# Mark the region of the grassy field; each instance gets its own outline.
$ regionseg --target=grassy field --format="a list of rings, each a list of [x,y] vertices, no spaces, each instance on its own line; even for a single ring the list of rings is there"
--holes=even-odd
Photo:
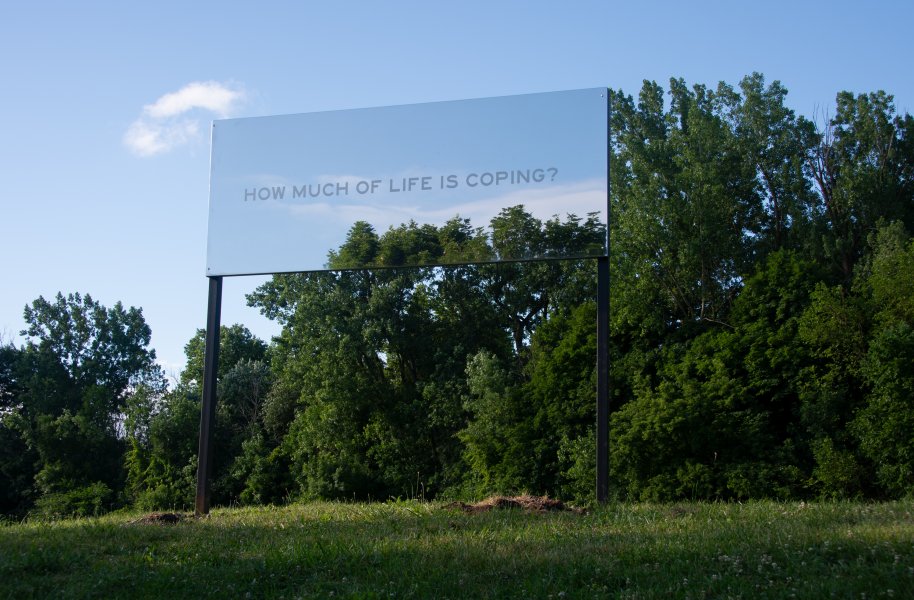
[[[169,598],[200,597],[237,598],[826,598],[914,598],[914,501],[880,504],[851,503],[647,504],[615,504],[583,514],[561,513],[533,514],[514,509],[472,515],[434,503],[406,502],[363,504],[315,503],[274,508],[223,509],[202,520],[187,519],[172,526],[135,522],[143,515],[122,513],[91,519],[0,526],[0,598],[80,597]]]

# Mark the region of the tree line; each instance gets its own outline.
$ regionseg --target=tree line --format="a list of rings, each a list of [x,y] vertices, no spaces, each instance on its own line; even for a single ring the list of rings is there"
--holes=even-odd
[[[914,117],[897,114],[890,94],[839,92],[833,116],[811,121],[786,107],[786,88],[755,73],[734,87],[645,82],[637,97],[612,92],[611,203],[611,495],[627,500],[859,497],[890,499],[914,492],[914,129]],[[277,275],[247,295],[249,303],[282,325],[282,333],[267,344],[238,324],[221,331],[213,503],[275,503],[308,498],[469,497],[524,491],[584,502],[594,500],[596,263],[593,259],[487,263],[501,256],[593,253],[608,233],[597,215],[560,215],[543,221],[516,205],[503,209],[485,228],[457,216],[440,227],[410,222],[379,233],[367,222],[354,223],[344,243],[327,255],[330,272]],[[149,330],[139,309],[102,306],[87,295],[62,295],[38,299],[25,309],[25,344],[0,347],[0,511],[8,515],[90,513],[127,504],[150,509],[193,505],[205,333],[198,331],[186,346],[187,364],[170,389],[149,348]],[[454,263],[450,266],[406,268],[403,264]]]

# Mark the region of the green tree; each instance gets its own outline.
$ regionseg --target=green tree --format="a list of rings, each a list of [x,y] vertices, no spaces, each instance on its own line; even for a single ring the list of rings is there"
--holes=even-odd
[[[476,495],[494,492],[508,493],[528,490],[530,486],[530,475],[535,467],[534,457],[529,444],[533,437],[532,426],[532,417],[521,393],[510,373],[491,353],[480,351],[467,362],[468,393],[464,405],[470,416],[469,422],[458,434],[465,447],[465,460],[471,470],[466,478],[470,493]]]
[[[135,402],[126,421],[130,446],[127,457],[128,489],[132,500],[139,506],[150,509],[159,508],[189,507],[193,502],[197,460],[201,393],[205,330],[198,330],[185,347],[187,362],[177,387],[153,402]],[[237,502],[246,486],[248,473],[237,465],[239,461],[256,459],[250,455],[242,460],[247,440],[262,435],[265,403],[271,391],[273,378],[268,361],[267,345],[242,325],[222,326],[220,333],[220,352],[211,500],[217,504]],[[263,448],[267,456],[272,448]]]
[[[130,437],[128,441],[130,445],[125,461],[127,472],[127,490],[130,500],[140,508],[149,510],[158,509],[189,509],[193,504],[195,491],[200,411],[200,396],[197,387],[180,385],[163,396],[150,416],[148,432],[145,436]]]
[[[59,292],[52,302],[40,297],[24,309],[24,317],[28,327],[20,333],[27,337],[27,348],[47,352],[56,359],[76,386],[81,389],[95,387],[104,388],[107,395],[105,409],[113,415],[121,408],[124,397],[141,384],[156,390],[163,390],[165,383],[160,369],[155,362],[155,351],[149,347],[151,332],[142,315],[142,309],[131,307],[126,310],[120,302],[110,309],[93,300],[89,295],[71,294],[65,297]]]
[[[561,305],[567,306],[595,296],[595,275],[592,261],[569,260],[540,262],[505,262],[482,267],[485,291],[502,321],[501,327],[510,333],[519,367],[523,366],[530,337],[536,327]],[[606,230],[595,213],[583,220],[574,214],[567,215],[564,221],[557,216],[545,222],[535,218],[520,205],[503,209],[491,222],[493,254],[501,260],[546,256],[584,256],[601,254],[605,246]]]
[[[860,365],[860,375],[867,388],[866,401],[854,415],[848,428],[859,442],[861,453],[873,464],[878,482],[887,493],[896,497],[914,492],[914,439],[911,434],[914,429],[914,239],[909,238],[900,224],[881,228],[872,238],[873,256],[858,287],[869,303],[874,322],[870,333],[868,350]]]
[[[41,510],[57,513],[93,509],[115,502],[124,484],[123,465],[125,447],[123,431],[124,414],[139,389],[145,394],[158,395],[165,390],[165,381],[149,343],[151,334],[139,308],[126,309],[119,303],[109,310],[88,295],[72,294],[65,297],[59,293],[52,301],[40,297],[24,310],[27,327],[22,333],[27,339],[17,365],[15,413],[10,421],[37,457],[34,485],[42,497],[38,499]]]
[[[611,166],[612,238],[614,262],[617,312],[616,323],[649,328],[659,335],[694,324],[703,325],[726,320],[729,307],[751,258],[746,231],[755,227],[759,205],[756,172],[731,128],[720,114],[720,97],[701,85],[689,90],[681,80],[670,80],[670,108],[665,111],[662,88],[647,81],[641,91],[638,104],[620,92],[614,94],[612,127],[616,134]]]
[[[755,172],[757,206],[753,215],[756,257],[762,258],[767,252],[779,249],[801,250],[809,245],[811,221],[816,211],[817,200],[806,170],[806,158],[818,142],[814,124],[805,118],[796,116],[785,104],[787,90],[776,80],[766,87],[764,77],[757,72],[741,80],[738,93],[724,83],[719,84],[716,94],[721,104],[719,110],[736,137],[736,142]]]
[[[803,496],[811,467],[805,432],[801,420],[802,372],[813,361],[797,334],[811,290],[819,278],[818,269],[792,251],[773,252],[746,283],[731,312],[731,326],[708,331],[687,341],[666,345],[661,351],[656,382],[644,382],[635,389],[634,399],[612,416],[613,472],[622,497],[638,499],[790,497]]]
[[[2,344],[0,348],[0,515],[22,516],[34,502],[34,478],[37,472],[38,457],[28,444],[22,433],[22,421],[18,412],[22,409],[21,400],[22,388],[19,379],[24,352],[11,344]]]
[[[808,155],[808,167],[820,198],[823,225],[820,243],[824,257],[830,261],[846,286],[851,282],[855,265],[864,252],[867,238],[878,226],[881,219],[886,222],[898,220],[910,231],[914,226],[914,116],[897,116],[892,95],[880,92],[856,95],[844,91],[837,95],[835,117],[826,123],[818,143]]]
[[[243,360],[256,361],[261,361],[265,359],[267,354],[267,345],[264,341],[257,338],[246,328],[238,323],[231,326],[220,326],[220,334],[218,376],[222,376],[229,372],[233,366]],[[180,376],[180,383],[197,385],[203,381],[203,372],[205,353],[205,329],[198,329],[196,333],[185,345],[186,364]]]

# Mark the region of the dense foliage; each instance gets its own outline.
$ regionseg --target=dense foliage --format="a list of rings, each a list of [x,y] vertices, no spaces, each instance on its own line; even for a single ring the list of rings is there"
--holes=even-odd
[[[95,512],[123,503],[124,472],[123,463],[126,438],[142,425],[125,416],[136,403],[146,403],[164,392],[166,383],[149,344],[151,333],[140,310],[117,305],[108,309],[88,296],[58,294],[52,301],[40,297],[25,309],[27,343],[21,349],[8,345],[0,349],[0,494],[0,511],[14,515],[30,509],[49,514]]]
[[[914,150],[914,117],[897,114],[887,93],[838,94],[834,116],[818,125],[785,107],[786,89],[754,73],[735,87],[645,83],[637,98],[612,93],[611,219],[612,491],[622,499],[716,498],[897,497],[914,493]],[[292,498],[362,498],[464,496],[520,490],[588,501],[594,486],[596,268],[593,260],[461,264],[558,249],[589,254],[608,234],[595,215],[559,215],[541,222],[519,205],[506,208],[484,228],[458,217],[439,227],[410,222],[379,233],[367,222],[354,223],[344,244],[328,253],[328,267],[345,271],[277,275],[249,295],[249,302],[284,328],[269,346],[238,325],[221,330],[214,502],[273,503]],[[147,508],[190,505],[194,488],[204,332],[187,343],[187,366],[174,389],[164,391],[139,311],[101,308],[86,295],[36,301],[26,312],[28,344],[0,348],[0,500],[3,512],[87,510],[128,501]],[[454,266],[404,268],[433,260]]]

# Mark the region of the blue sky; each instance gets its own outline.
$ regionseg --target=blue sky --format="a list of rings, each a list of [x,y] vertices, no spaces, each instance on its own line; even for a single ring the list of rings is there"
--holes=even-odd
[[[35,2],[8,3],[0,12],[0,231],[5,256],[0,263],[0,337],[20,343],[23,306],[40,295],[81,291],[110,306],[117,301],[142,307],[161,363],[176,375],[183,364],[183,345],[205,321],[207,283],[205,275],[210,123],[213,119],[320,111],[607,86],[636,94],[644,78],[665,84],[671,76],[714,86],[720,79],[733,84],[755,70],[787,86],[790,106],[806,117],[832,109],[837,91],[867,92],[882,89],[895,95],[899,112],[914,112],[914,81],[909,64],[914,52],[914,2],[775,1],[609,2],[258,2]],[[233,278],[225,280],[223,323],[241,322],[266,339],[278,329],[245,305],[244,297],[261,279]]]

